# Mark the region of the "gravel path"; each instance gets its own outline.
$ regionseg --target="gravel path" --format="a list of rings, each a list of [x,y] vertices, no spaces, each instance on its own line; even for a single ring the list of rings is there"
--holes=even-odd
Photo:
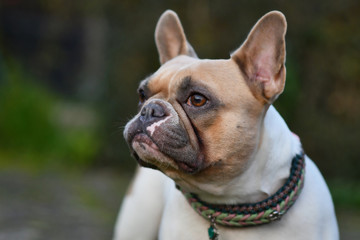
[[[113,227],[123,194],[129,181],[129,176],[121,176],[117,174],[109,172],[93,172],[82,174],[68,174],[52,173],[32,174],[20,172],[8,171],[2,171],[0,174],[0,240],[41,240],[50,239],[54,240],[75,239],[98,240],[111,239]]]

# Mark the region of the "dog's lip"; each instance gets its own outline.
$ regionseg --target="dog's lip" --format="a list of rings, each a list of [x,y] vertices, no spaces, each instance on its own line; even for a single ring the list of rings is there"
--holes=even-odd
[[[199,170],[198,166],[197,166],[193,164],[182,162],[176,162],[179,167],[180,168],[185,172],[189,174],[193,174],[198,172]]]
[[[155,165],[151,163],[145,161],[141,159],[135,151],[133,151],[132,154],[133,156],[136,160],[141,166],[151,168],[157,170],[158,170],[158,167]]]
[[[142,132],[134,135],[131,141],[131,146],[135,141],[139,143],[143,143],[150,147],[154,150],[163,154],[162,152],[156,144],[151,138],[148,134]],[[200,167],[195,164],[179,161],[174,160],[176,159],[171,159],[181,170],[189,174],[194,174],[198,172],[200,169],[198,168]],[[140,165],[156,169],[158,169],[155,165],[144,160],[140,158],[134,149],[132,149],[133,153],[132,153],[137,161],[138,161]]]
[[[132,146],[134,142],[137,142],[141,144],[145,144],[149,147],[156,151],[160,152],[159,148],[158,147],[155,143],[147,134],[142,132],[138,132],[131,138],[130,145],[131,153],[132,155],[141,166],[146,167],[152,168],[154,169],[158,169],[158,167],[154,164],[149,162],[142,159],[134,149]]]
[[[150,136],[149,136],[145,133],[139,133],[137,134],[132,138],[131,143],[135,142],[134,141],[147,144],[147,145],[155,150],[159,151],[159,149],[155,142],[152,140]]]

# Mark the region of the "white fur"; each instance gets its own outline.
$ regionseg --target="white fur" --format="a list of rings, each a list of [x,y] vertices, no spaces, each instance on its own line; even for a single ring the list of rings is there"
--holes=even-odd
[[[191,239],[202,240],[208,240],[207,230],[209,226],[209,222],[199,215],[190,207],[185,198],[176,188],[173,181],[160,172],[149,169],[141,168],[137,175],[130,194],[125,197],[116,226],[114,240],[158,239],[163,240],[187,240]],[[253,158],[250,167],[242,174],[228,184],[221,186],[216,186],[218,192],[224,193],[219,197],[206,193],[200,194],[200,198],[209,202],[232,202],[257,201],[276,192],[288,176],[292,158],[301,148],[299,140],[288,128],[284,121],[275,109],[271,106],[265,116],[261,143]],[[338,229],[331,196],[324,180],[314,163],[306,156],[306,172],[304,189],[295,204],[279,221],[257,227],[241,228],[228,228],[219,226],[220,240],[251,239],[288,239],[297,240],[323,239],[330,240],[339,238]],[[210,185],[206,188],[216,187]]]
[[[164,123],[170,118],[173,116],[170,116],[172,115],[168,116],[164,119],[160,120],[156,122],[155,122],[146,128],[146,129],[148,132],[149,130],[151,137],[156,129],[156,127],[158,127]]]

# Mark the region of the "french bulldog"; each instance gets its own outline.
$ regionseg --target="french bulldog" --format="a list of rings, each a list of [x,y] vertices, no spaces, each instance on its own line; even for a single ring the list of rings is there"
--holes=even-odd
[[[299,138],[291,132],[282,118],[272,105],[284,88],[286,72],[285,65],[285,36],[287,25],[284,15],[277,11],[268,12],[253,27],[244,43],[232,53],[229,59],[219,60],[199,59],[192,47],[188,42],[177,14],[168,9],[161,16],[156,26],[155,35],[161,66],[156,72],[141,82],[138,89],[139,99],[139,113],[125,125],[124,136],[134,157],[142,167],[138,167],[136,175],[124,199],[115,228],[114,240],[159,239],[163,240],[216,239],[228,240],[243,239],[339,239],[339,234],[332,199],[324,179],[315,164],[307,156],[303,156],[303,168],[299,167],[295,177],[291,175],[292,161],[303,151]],[[293,206],[285,212],[280,213],[270,207],[287,205],[292,191],[297,191],[297,200],[292,199]],[[236,218],[235,224],[240,225],[242,220],[252,218],[255,226],[238,227],[230,224],[229,217]],[[283,190],[292,178],[298,186],[279,194]],[[200,211],[208,209],[215,205],[212,215],[201,215]],[[245,212],[234,211],[246,203],[250,204]],[[279,195],[282,203],[271,205],[274,197]],[[226,213],[227,205],[233,209]],[[219,215],[228,217],[219,220]],[[198,203],[203,205],[194,210]],[[261,210],[253,211],[253,206]],[[268,223],[259,225],[254,223]]]

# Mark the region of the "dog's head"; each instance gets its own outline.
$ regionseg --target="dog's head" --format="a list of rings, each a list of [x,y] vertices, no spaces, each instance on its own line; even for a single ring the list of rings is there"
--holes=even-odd
[[[186,188],[192,188],[201,183],[215,182],[221,184],[232,179],[243,172],[249,164],[251,157],[258,147],[264,115],[269,106],[283,90],[285,82],[285,43],[286,21],[284,16],[279,12],[271,12],[262,17],[253,28],[242,46],[232,53],[230,59],[222,60],[209,60],[198,59],[192,47],[187,41],[182,26],[175,12],[167,10],[159,19],[155,33],[156,44],[160,57],[161,67],[153,74],[141,82],[138,91],[140,99],[138,114],[125,126],[124,136],[130,147],[132,153],[142,166],[158,169]]]

